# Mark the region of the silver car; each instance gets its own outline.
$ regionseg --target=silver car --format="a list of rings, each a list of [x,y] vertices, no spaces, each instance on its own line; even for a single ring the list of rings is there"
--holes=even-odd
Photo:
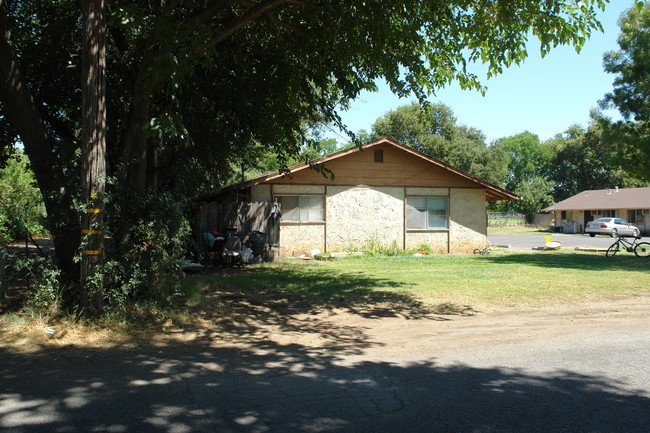
[[[621,236],[639,236],[640,232],[638,228],[624,220],[619,218],[599,218],[586,224],[585,232],[589,234],[592,238],[597,234],[608,235],[612,237]]]

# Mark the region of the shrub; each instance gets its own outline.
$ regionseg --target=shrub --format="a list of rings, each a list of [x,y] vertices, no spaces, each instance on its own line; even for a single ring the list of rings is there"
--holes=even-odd
[[[97,289],[101,283],[108,314],[121,314],[128,313],[141,302],[153,302],[161,305],[169,301],[171,295],[178,290],[183,274],[178,261],[185,255],[190,240],[190,225],[175,202],[168,196],[159,197],[143,196],[126,201],[121,201],[107,206],[106,220],[107,226],[107,240],[105,260],[97,277],[92,283]]]
[[[26,258],[11,254],[5,253],[7,276],[6,286],[22,286],[23,290],[21,294],[25,309],[37,312],[46,312],[51,315],[58,313],[61,308],[62,296],[64,289],[61,283],[61,272],[50,257],[35,256]]]
[[[40,193],[37,187],[34,175],[29,166],[28,158],[20,150],[16,150],[14,154],[7,160],[5,167],[0,169],[0,242],[5,244],[24,236],[25,228],[32,233],[40,233],[44,231],[44,207]]]

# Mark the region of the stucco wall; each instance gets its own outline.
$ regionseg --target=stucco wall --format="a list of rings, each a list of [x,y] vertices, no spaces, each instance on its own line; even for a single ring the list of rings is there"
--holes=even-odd
[[[327,251],[343,250],[352,247],[366,247],[370,241],[376,242],[380,245],[389,246],[394,242],[401,248],[403,244],[403,217],[404,189],[387,187],[358,187],[330,186],[327,190],[326,212],[327,226]]]
[[[404,187],[377,187],[345,186],[311,187],[287,185],[274,185],[273,190],[274,194],[310,194],[326,192],[325,215],[326,223],[281,223],[280,243],[287,254],[315,249],[323,251],[334,251],[368,247],[370,242],[387,247],[394,243],[401,248],[414,249],[422,245],[427,245],[435,252],[471,252],[476,248],[483,248],[487,242],[487,225],[485,191],[481,189],[445,188],[406,188],[407,195],[449,196],[449,230],[404,231]],[[266,192],[253,192],[254,196],[263,197]]]
[[[298,255],[302,251],[307,252],[314,249],[325,250],[325,225],[322,223],[318,224],[314,223],[305,223],[301,224],[283,223],[280,228],[280,245],[284,254],[291,255]]]
[[[405,236],[406,244],[406,249],[416,249],[421,246],[426,245],[435,253],[446,253],[448,249],[448,230],[442,231],[408,231]]]
[[[487,220],[485,196],[485,191],[481,189],[450,189],[450,211],[449,220],[450,253],[471,252],[476,248],[484,248],[487,242]]]

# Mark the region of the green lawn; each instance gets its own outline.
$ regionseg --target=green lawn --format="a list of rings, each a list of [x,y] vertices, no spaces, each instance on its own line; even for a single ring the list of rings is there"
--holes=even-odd
[[[213,294],[254,295],[259,303],[302,305],[301,309],[343,308],[367,311],[387,309],[406,313],[429,312],[464,314],[477,310],[504,309],[515,307],[544,306],[641,296],[650,293],[650,260],[625,253],[609,259],[601,253],[588,253],[563,250],[546,252],[524,253],[496,251],[486,256],[464,255],[434,255],[422,257],[393,257],[349,258],[330,261],[286,261],[282,263],[251,266],[240,271],[226,271],[213,275],[200,275],[188,279],[188,287],[200,288],[207,297]]]

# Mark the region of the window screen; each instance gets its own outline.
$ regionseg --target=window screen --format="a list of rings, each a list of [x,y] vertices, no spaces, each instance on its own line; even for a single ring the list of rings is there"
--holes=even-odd
[[[282,221],[297,221],[301,222],[316,221],[324,221],[324,196],[279,196],[278,200],[281,205],[282,215]]]
[[[407,197],[406,204],[406,229],[440,229],[448,228],[448,198],[423,197]]]

